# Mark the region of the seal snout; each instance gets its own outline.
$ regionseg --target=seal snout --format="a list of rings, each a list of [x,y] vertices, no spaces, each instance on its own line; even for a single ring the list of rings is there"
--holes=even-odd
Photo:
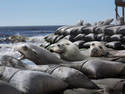
[[[50,49],[50,52],[54,52],[53,49]]]
[[[98,48],[93,48],[92,51],[94,53],[98,53],[99,49],[98,51]]]

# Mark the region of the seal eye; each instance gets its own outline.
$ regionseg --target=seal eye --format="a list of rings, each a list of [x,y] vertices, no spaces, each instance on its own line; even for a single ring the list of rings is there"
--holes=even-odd
[[[56,46],[61,47],[61,45],[59,44]]]
[[[94,44],[96,43],[92,43],[92,46],[96,45]]]
[[[23,50],[26,50],[24,51],[28,50],[28,47],[27,46],[23,46]]]
[[[103,47],[101,46],[98,47],[101,49],[103,49]]]
[[[66,43],[66,45],[71,45],[68,43]]]

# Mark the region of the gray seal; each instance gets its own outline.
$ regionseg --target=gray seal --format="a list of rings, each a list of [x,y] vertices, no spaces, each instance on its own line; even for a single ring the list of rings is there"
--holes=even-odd
[[[86,60],[77,62],[73,62],[69,64],[63,64],[64,66],[74,68],[82,72],[90,78],[94,79],[105,78],[110,78],[124,76],[125,74],[125,64],[123,63],[112,61],[103,60],[97,59],[93,59],[95,60]]]
[[[21,92],[11,85],[4,81],[0,80],[0,93],[3,94],[23,94]]]
[[[2,66],[15,67],[13,68],[25,69],[25,65],[22,61],[17,59],[17,58],[7,55],[5,55],[1,57],[0,61],[0,65]]]
[[[80,51],[78,47],[70,41],[66,39],[63,39],[61,40],[55,44],[51,45],[50,50],[51,52],[55,52],[59,54],[61,58],[61,59],[69,61],[80,61],[85,59],[85,57]]]
[[[46,72],[53,76],[54,77],[58,79],[60,79],[64,81],[68,84],[70,88],[83,88],[94,89],[98,89],[100,88],[89,79],[88,78],[88,77],[81,72],[75,69],[63,66],[64,65],[27,65],[26,68],[30,70],[37,71]]]
[[[45,94],[58,92],[64,90],[68,85],[63,81],[59,79],[57,79],[49,75],[48,73],[35,71],[27,70],[22,70],[10,67],[5,67],[3,68],[3,66],[0,67],[1,70],[1,68],[5,70],[2,71],[4,72],[1,72],[1,79],[2,79],[6,81],[20,91],[24,94]]]
[[[75,89],[69,89],[65,90],[63,94],[103,94],[104,92],[104,90],[102,89],[93,89],[95,90],[91,89],[79,88]]]
[[[92,81],[96,83],[98,86],[104,90],[104,93],[102,94],[124,94],[125,92],[125,79],[121,79],[117,78],[119,79],[115,78],[107,78],[107,79],[93,80]]]
[[[43,48],[41,48],[37,46],[29,44],[21,44],[23,45],[19,45],[15,47],[16,50],[21,53],[23,57],[20,59],[24,59],[24,58],[28,59],[32,61],[36,64],[38,65],[53,64],[58,64],[62,63],[61,59],[60,59],[53,54],[47,50]]]

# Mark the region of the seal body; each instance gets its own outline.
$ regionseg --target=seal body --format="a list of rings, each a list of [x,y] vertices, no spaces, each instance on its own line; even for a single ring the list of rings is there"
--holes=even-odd
[[[35,71],[47,72],[48,73],[54,77],[58,79],[60,79],[67,83],[68,84],[70,88],[81,88],[94,89],[98,89],[100,88],[89,79],[88,78],[88,77],[81,72],[75,69],[67,67],[65,67],[61,65],[29,65],[28,64],[27,69]]]
[[[7,83],[4,81],[0,80],[0,93],[3,94],[23,94],[21,92],[11,85]]]
[[[25,65],[27,64],[25,64],[20,60],[17,59],[13,57],[8,55],[5,55],[1,57],[0,62],[1,67],[2,66],[15,67],[13,68],[25,69]]]
[[[93,80],[91,81],[95,82],[99,87],[100,85],[100,89],[101,87],[104,91],[104,94],[124,94],[125,92],[125,80],[124,79],[114,78],[107,78],[107,79]],[[102,92],[102,94],[103,94],[103,93]]]
[[[101,89],[93,89],[95,90],[91,89],[79,88],[75,89],[69,89],[65,90],[63,94],[103,94],[104,91]]]
[[[3,72],[1,72],[2,78],[7,81],[13,86],[24,94],[45,94],[52,93],[60,91],[64,89],[68,86],[65,82],[59,79],[57,79],[49,75],[48,73],[35,71],[27,70],[22,70],[14,68],[9,67],[5,67],[1,66],[0,69],[3,68]]]
[[[90,78],[93,79],[108,78],[118,77],[122,76],[121,77],[125,75],[125,64],[123,63],[112,61],[105,60],[99,59],[96,59],[92,60],[85,60],[81,61],[73,62],[69,64],[68,63],[66,64],[62,64],[66,67],[68,67],[76,69],[82,72]]]
[[[39,65],[52,64],[58,64],[62,63],[61,59],[60,59],[53,54],[47,50],[43,48],[41,48],[37,46],[29,44],[24,44],[22,45],[16,46],[15,49],[23,55],[23,60],[25,58],[30,60],[34,62],[34,63]]]
[[[50,51],[58,53],[62,59],[70,61],[80,61],[86,58],[85,57],[83,54],[82,54],[77,46],[68,40],[67,39],[63,39],[58,42],[59,43],[54,44],[50,47]]]

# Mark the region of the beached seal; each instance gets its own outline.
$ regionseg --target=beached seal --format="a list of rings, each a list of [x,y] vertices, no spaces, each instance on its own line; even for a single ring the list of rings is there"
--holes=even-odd
[[[58,42],[59,43],[54,44],[50,47],[50,51],[53,52],[55,52],[59,54],[62,59],[70,61],[80,61],[84,59],[85,59],[85,57],[80,51],[78,47],[70,41],[66,39],[63,39]]]
[[[79,88],[75,89],[69,89],[65,90],[63,94],[104,94],[104,90],[102,89],[93,89],[95,90],[91,89]]]
[[[113,50],[109,52],[111,53],[110,54],[109,57],[113,57],[112,60],[113,61],[115,61],[125,63],[125,50]]]
[[[78,48],[84,48],[84,43],[86,43],[82,40],[77,41],[73,42],[76,46],[77,45]]]
[[[57,92],[65,89],[68,85],[63,81],[59,79],[53,77],[48,74],[49,73],[35,71],[27,70],[22,70],[10,67],[0,66],[1,78],[2,79],[6,81],[17,89],[23,93],[21,94],[48,94]]]
[[[106,51],[106,48],[103,42],[93,41],[95,42],[91,42],[90,49],[89,48],[89,53],[91,57],[98,57],[105,56],[109,53]]]
[[[112,26],[104,29],[104,33],[105,35],[109,35],[110,36],[115,34],[119,32],[120,31],[118,30],[122,27],[120,26],[115,25],[117,26]],[[119,34],[120,34],[121,33],[119,33]]]
[[[96,36],[96,40],[99,41],[103,41],[104,39],[104,34],[103,33],[101,34],[97,34]]]
[[[125,31],[124,33],[125,29],[125,25],[121,25],[123,26],[120,26],[119,31],[118,29],[117,34],[120,34],[125,35]]]
[[[87,27],[82,29],[82,34],[86,34],[93,33],[96,27],[97,26],[87,26]]]
[[[83,40],[84,40],[85,34],[79,34],[73,38],[74,41]]]
[[[64,26],[60,27],[56,30],[55,34],[64,35],[69,35],[72,30],[72,28],[81,26],[85,25],[83,24],[83,20],[80,20],[77,24],[69,26],[69,25]],[[68,29],[69,29],[69,30],[68,31]],[[71,29],[71,30],[70,31],[70,29]]]
[[[125,75],[125,71],[124,73],[125,68],[125,64],[118,62],[109,61],[103,60],[90,60],[88,61],[84,64],[82,68],[83,68],[83,72],[90,78],[98,78],[96,79],[102,78],[106,78],[119,77],[121,74],[121,76]]]
[[[62,64],[62,65],[67,67],[74,68],[82,72],[90,78],[98,79],[101,78],[109,78],[116,77],[120,78],[118,77],[123,76],[125,75],[125,64],[123,63],[113,61],[109,61],[101,59],[101,58],[99,59],[95,58],[97,59],[89,60],[85,60],[81,61],[73,62],[69,64],[68,63],[66,64]]]
[[[121,50],[125,48],[123,47],[121,42],[119,41],[112,41],[114,42],[110,42],[106,43],[106,47],[111,48],[118,50]]]
[[[123,36],[122,34],[115,34],[111,36],[111,41],[121,41]]]
[[[70,32],[70,35],[75,36],[79,34],[83,33],[82,30],[90,26],[91,25],[86,24],[82,26],[75,26],[71,28],[66,30],[68,32]]]
[[[29,44],[22,44],[15,47],[15,49],[22,54],[22,57],[19,59],[28,59],[32,61],[36,64],[38,65],[51,64],[58,64],[62,63],[61,59],[60,59],[53,54],[47,50],[43,48],[41,48],[37,46]]]
[[[97,85],[90,81],[92,80],[88,79],[88,77],[81,72],[75,69],[67,67],[65,67],[61,65],[27,65],[26,68],[30,70],[37,71],[46,72],[53,76],[54,77],[60,79],[64,81],[68,84],[70,88],[82,88],[95,89],[99,89]]]
[[[0,66],[5,66],[17,68],[21,69],[25,69],[25,65],[22,61],[17,59],[14,57],[7,55],[5,55],[1,57],[0,60]]]
[[[125,79],[121,79],[117,78],[119,79],[115,78],[107,78],[107,79],[93,80],[92,81],[96,83],[98,86],[104,90],[104,93],[102,94],[125,94]]]
[[[0,80],[0,93],[3,94],[23,94],[21,92],[11,85],[4,81]]]
[[[56,35],[52,33],[53,34],[50,34],[47,36],[43,38],[48,42],[52,44],[56,42],[55,41],[58,37],[58,35]]]
[[[103,24],[104,25],[110,25],[113,21],[115,19],[112,18],[108,18],[110,19],[106,19]]]
[[[113,24],[109,24],[111,25],[104,25],[97,27],[96,28],[94,32],[96,34],[104,34],[105,29],[111,27],[116,26]]]
[[[65,67],[61,65],[36,65],[22,64],[24,65],[23,69],[26,70],[38,71],[42,72],[46,72],[53,76],[53,77],[58,78],[66,82],[69,86],[69,87],[82,88],[96,89],[98,88],[95,84],[88,79],[86,75],[85,75],[79,71],[75,69],[67,67]],[[8,56],[4,56],[5,59],[5,57],[7,58],[6,63],[4,60],[4,66],[7,66],[15,68],[23,67],[22,66],[20,63],[22,63],[21,61],[14,58],[15,57]],[[13,65],[15,62],[18,63],[20,64],[18,65],[19,67]],[[8,64],[10,65],[7,65]]]
[[[84,37],[84,41],[88,42],[91,41],[95,41],[96,39],[95,40],[96,36],[94,33],[90,33]]]

